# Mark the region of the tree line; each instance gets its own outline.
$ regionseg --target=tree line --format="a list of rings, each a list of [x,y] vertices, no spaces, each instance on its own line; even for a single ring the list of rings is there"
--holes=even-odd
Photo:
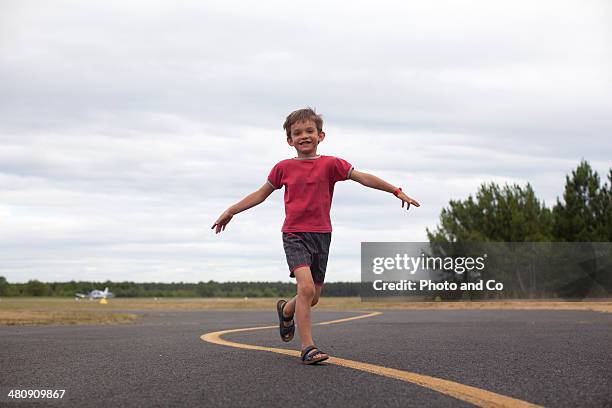
[[[193,283],[178,282],[174,283],[142,283],[126,281],[122,282],[116,282],[106,281],[102,282],[84,281],[55,282],[47,283],[36,280],[31,280],[26,283],[9,283],[4,277],[0,275],[0,296],[31,296],[74,297],[77,292],[85,294],[94,289],[103,289],[107,286],[115,297],[189,297],[222,298],[290,297],[296,294],[296,284],[288,282],[217,282],[213,281]],[[324,284],[326,296],[359,296],[359,282],[333,282]]]
[[[546,207],[545,203],[539,200],[530,184],[523,187],[517,184],[500,186],[495,183],[483,183],[474,197],[470,196],[465,200],[450,200],[449,207],[442,210],[439,224],[434,231],[427,230],[428,239],[433,243],[460,242],[476,241],[483,242],[612,242],[612,167],[607,174],[608,181],[602,185],[599,176],[584,159],[571,174],[567,176],[562,202],[558,197],[556,203],[552,208]]]
[[[534,249],[538,247],[537,260],[546,260],[549,264],[520,264],[527,254],[516,252],[507,259],[496,259],[500,267],[486,269],[489,277],[503,278],[511,289],[494,295],[489,292],[469,293],[470,297],[480,298],[489,296],[525,298],[536,297],[560,297],[565,298],[608,297],[612,295],[612,277],[610,247],[605,244],[612,241],[612,169],[608,170],[607,181],[602,184],[598,175],[584,159],[566,178],[563,200],[557,199],[551,209],[537,198],[531,185],[521,186],[516,184],[500,186],[494,183],[483,183],[474,197],[470,196],[464,200],[451,200],[448,207],[442,210],[439,224],[434,231],[427,230],[428,239],[434,246],[464,250],[473,243],[522,243],[526,242],[545,243],[560,243],[556,245],[530,245]],[[459,292],[442,294],[447,298],[460,298],[466,294]],[[469,273],[453,279],[469,280]]]

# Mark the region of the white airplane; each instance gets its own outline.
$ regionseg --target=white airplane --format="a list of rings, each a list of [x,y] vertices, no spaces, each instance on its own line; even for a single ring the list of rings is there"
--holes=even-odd
[[[114,297],[114,295],[111,291],[110,293],[107,286],[104,291],[97,290],[93,290],[87,294],[77,293],[75,295],[75,299],[77,300],[87,298],[90,300],[99,299],[103,299],[110,298]]]

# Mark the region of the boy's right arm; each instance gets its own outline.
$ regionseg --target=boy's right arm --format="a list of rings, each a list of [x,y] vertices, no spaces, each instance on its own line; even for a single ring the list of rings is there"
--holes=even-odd
[[[217,234],[222,231],[223,231],[234,215],[246,210],[263,202],[274,190],[270,183],[266,182],[260,189],[248,195],[239,202],[233,205],[223,212],[211,227],[211,229],[216,229],[215,233]]]

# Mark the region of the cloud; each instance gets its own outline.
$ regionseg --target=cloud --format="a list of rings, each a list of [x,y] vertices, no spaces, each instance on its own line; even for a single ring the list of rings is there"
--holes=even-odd
[[[0,272],[11,281],[89,279],[182,281],[217,280],[287,280],[280,235],[283,214],[282,191],[275,192],[263,205],[237,216],[222,235],[216,236],[208,229],[222,210],[263,184],[272,165],[293,154],[280,127],[286,114],[308,104],[324,114],[327,136],[320,153],[344,157],[357,167],[399,184],[424,205],[403,212],[395,198],[350,182],[337,184],[332,213],[335,227],[329,280],[356,280],[359,276],[359,242],[370,240],[426,240],[425,227],[433,228],[447,200],[465,198],[483,182],[531,184],[550,206],[562,192],[565,176],[585,157],[603,176],[609,168],[612,97],[609,8],[606,2],[515,2],[504,7],[484,1],[409,3],[396,1],[339,3],[231,2],[73,2],[10,1],[3,3],[0,20],[0,75],[3,79],[3,97],[0,101],[0,263]]]

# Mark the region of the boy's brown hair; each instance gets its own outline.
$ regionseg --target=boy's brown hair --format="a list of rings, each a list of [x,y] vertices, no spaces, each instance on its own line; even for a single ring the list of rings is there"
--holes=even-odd
[[[285,123],[283,125],[283,129],[285,129],[287,135],[287,139],[291,137],[291,126],[296,123],[309,120],[313,120],[317,128],[318,133],[322,132],[323,120],[320,114],[317,114],[313,108],[307,107],[307,108],[295,110],[287,116]]]

